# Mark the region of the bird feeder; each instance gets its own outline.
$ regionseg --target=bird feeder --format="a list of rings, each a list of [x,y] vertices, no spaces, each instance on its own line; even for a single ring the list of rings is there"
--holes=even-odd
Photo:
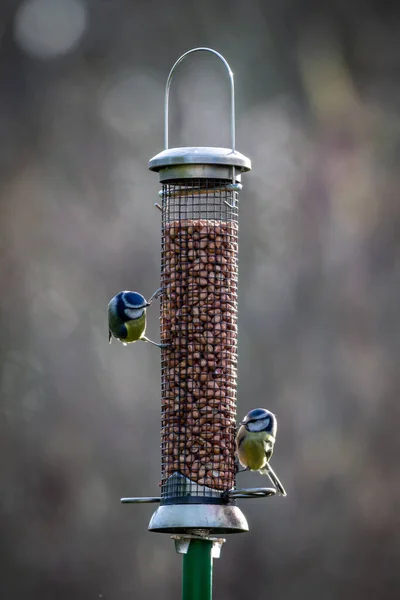
[[[235,145],[235,115],[233,74],[226,60],[217,51],[206,48],[195,48],[181,56],[170,71],[165,90],[165,149],[150,160],[149,169],[159,173],[161,185],[161,241],[161,342],[166,345],[161,352],[161,498],[122,499],[126,502],[152,501],[160,503],[149,524],[149,531],[175,534],[177,550],[187,555],[190,539],[199,538],[210,543],[211,552],[216,556],[222,540],[214,536],[248,531],[247,521],[236,503],[236,498],[267,496],[275,494],[273,487],[237,490],[235,486],[236,467],[235,454],[237,376],[238,208],[242,174],[251,169],[251,160],[237,151]],[[230,148],[210,147],[169,148],[169,96],[171,81],[176,68],[187,56],[200,51],[210,52],[223,62],[230,80]]]

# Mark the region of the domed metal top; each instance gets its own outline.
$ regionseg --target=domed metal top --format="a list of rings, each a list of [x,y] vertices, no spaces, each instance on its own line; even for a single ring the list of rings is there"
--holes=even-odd
[[[239,173],[242,173],[251,170],[251,160],[242,154],[231,149],[214,147],[182,147],[164,150],[152,158],[149,162],[149,169],[157,172],[164,168],[173,166],[184,165],[219,165],[227,167],[235,167]]]

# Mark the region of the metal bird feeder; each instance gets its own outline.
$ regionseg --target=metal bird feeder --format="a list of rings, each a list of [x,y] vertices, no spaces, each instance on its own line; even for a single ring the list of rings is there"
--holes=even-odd
[[[184,598],[210,598],[212,558],[218,556],[223,539],[217,536],[248,531],[247,521],[236,503],[237,498],[268,496],[275,494],[274,488],[235,489],[236,468],[235,451],[237,384],[237,292],[238,270],[238,193],[242,189],[241,175],[251,169],[251,160],[235,150],[235,114],[233,73],[222,55],[210,48],[196,48],[187,52],[176,61],[168,76],[165,93],[165,149],[150,160],[149,168],[159,173],[162,221],[161,268],[161,341],[169,346],[161,350],[161,452],[162,466],[160,498],[125,498],[122,502],[161,502],[148,525],[150,531],[174,534],[177,551],[184,554]],[[208,147],[169,148],[169,95],[172,78],[176,68],[188,55],[201,51],[210,52],[222,61],[229,76],[231,104],[230,121],[230,148]]]

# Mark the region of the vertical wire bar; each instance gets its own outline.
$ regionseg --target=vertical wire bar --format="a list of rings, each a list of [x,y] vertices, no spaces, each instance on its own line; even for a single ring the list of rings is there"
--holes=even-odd
[[[213,570],[212,547],[212,541],[191,539],[187,554],[183,554],[182,600],[211,600],[212,596],[212,580]]]

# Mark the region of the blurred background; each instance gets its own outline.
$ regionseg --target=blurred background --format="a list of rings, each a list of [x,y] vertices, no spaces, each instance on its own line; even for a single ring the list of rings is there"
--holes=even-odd
[[[253,407],[264,406],[277,413],[280,425],[273,465],[288,491],[289,497],[241,502],[252,532],[229,538],[215,567],[215,598],[240,599],[250,590],[253,597],[360,600],[373,595],[381,600],[400,597],[399,371],[400,197],[400,64],[399,9],[396,2],[284,0],[133,2],[129,0],[2,0],[0,8],[0,323],[0,472],[1,596],[9,600],[174,599],[180,596],[181,562],[169,537],[146,532],[154,506],[120,506],[120,496],[159,495],[160,430],[159,352],[149,345],[107,345],[107,301],[121,289],[136,289],[149,296],[159,284],[160,214],[153,206],[160,188],[158,176],[148,170],[148,160],[163,149],[163,98],[165,81],[172,65],[183,52],[200,44],[213,47],[225,56],[236,74],[237,149],[252,159],[254,169],[244,177],[240,200],[239,418]],[[180,66],[171,91],[171,145],[229,145],[229,90],[223,66],[213,56],[195,55]],[[158,305],[149,312],[149,336],[158,339]],[[259,475],[242,474],[238,485],[263,485]]]

